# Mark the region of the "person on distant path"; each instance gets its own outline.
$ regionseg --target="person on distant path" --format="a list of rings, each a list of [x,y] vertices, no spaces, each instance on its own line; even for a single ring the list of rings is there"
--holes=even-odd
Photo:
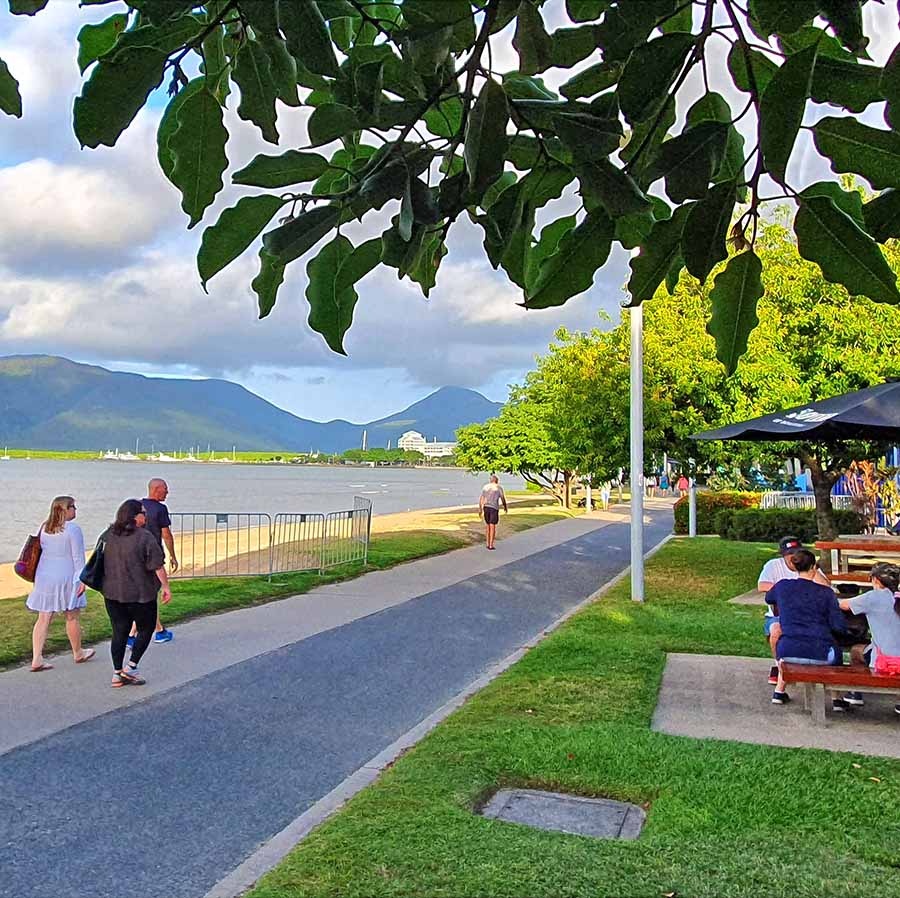
[[[58,496],[52,501],[48,518],[40,527],[41,553],[36,570],[33,589],[26,600],[26,607],[38,615],[32,632],[33,654],[31,669],[34,673],[49,670],[54,666],[43,662],[43,650],[53,614],[65,613],[67,635],[71,646],[75,663],[82,663],[90,660],[95,654],[94,648],[82,649],[81,641],[80,612],[86,606],[85,587],[78,578],[85,564],[84,538],[80,527],[74,521],[77,506],[71,496]]]
[[[688,480],[686,476],[682,473],[679,478],[676,485],[679,497],[685,495],[689,490],[690,485]]]
[[[174,540],[170,530],[171,522],[167,506],[163,504],[168,494],[168,487],[166,481],[160,478],[152,478],[147,485],[148,498],[142,500],[146,513],[146,528],[154,537],[162,548],[164,542],[168,553],[170,572],[175,573],[179,566],[174,547]],[[170,642],[174,637],[172,631],[164,627],[158,615],[157,617],[154,639],[157,643]],[[127,643],[131,648],[134,644],[137,631],[133,628]]]
[[[601,490],[601,502],[603,510],[607,510],[609,508],[611,493],[611,485],[609,481],[603,483]]]
[[[507,501],[503,489],[499,484],[499,478],[492,474],[487,484],[483,487],[479,501],[479,514],[484,520],[486,527],[486,547],[490,550],[495,549],[496,528],[499,520],[499,510],[502,503],[503,510],[508,513]]]
[[[148,515],[141,501],[129,498],[118,508],[115,520],[101,537],[104,541],[104,571],[102,592],[112,627],[111,653],[114,671],[111,684],[115,688],[127,685],[143,685],[146,681],[138,674],[138,665],[152,638],[154,622],[157,618],[157,595],[162,585],[162,603],[167,604],[171,598],[162,547],[145,526]],[[136,636],[128,665],[123,664],[129,629],[135,624]]]

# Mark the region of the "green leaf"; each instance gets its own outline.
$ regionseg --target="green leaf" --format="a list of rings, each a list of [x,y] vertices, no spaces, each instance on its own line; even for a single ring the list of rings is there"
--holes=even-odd
[[[888,239],[900,237],[900,190],[889,189],[863,205],[863,215],[868,233],[879,243],[885,243]]]
[[[233,206],[224,210],[216,223],[204,231],[197,258],[198,270],[204,290],[212,277],[241,255],[261,233],[286,201],[276,196],[260,195],[243,197]]]
[[[670,100],[663,109],[658,124],[655,119],[637,124],[631,131],[626,144],[620,151],[619,156],[627,165],[630,173],[641,187],[647,188],[653,179],[653,165],[660,148],[676,118],[674,101]]]
[[[635,249],[645,242],[656,220],[650,210],[623,216],[617,219],[615,223],[615,239],[626,249]]]
[[[724,182],[711,188],[707,196],[693,206],[686,219],[681,239],[681,254],[688,271],[703,284],[713,268],[728,256],[726,242],[736,202],[736,186],[734,182]]]
[[[751,249],[730,259],[726,267],[715,279],[710,296],[712,311],[707,330],[715,338],[718,358],[726,368],[728,374],[734,373],[741,355],[746,352],[749,335],[758,323],[756,311],[757,304],[764,292],[761,279],[762,263]]]
[[[560,88],[560,93],[568,99],[576,99],[594,95],[617,83],[622,75],[623,67],[621,63],[611,63],[601,62],[584,69],[565,82]]]
[[[240,8],[243,16],[251,27],[258,38],[264,35],[273,37],[279,34],[278,14],[279,10],[279,0],[241,0]]]
[[[490,78],[484,83],[469,116],[466,126],[464,149],[464,157],[472,191],[479,195],[502,173],[508,140],[506,130],[509,117],[506,96],[500,84]]]
[[[162,21],[157,25],[145,25],[121,32],[108,56],[113,58],[123,51],[139,48],[149,48],[169,54],[184,46],[199,35],[206,25],[203,18],[193,15],[178,15],[180,16]]]
[[[206,79],[208,89],[224,107],[230,91],[228,60],[225,51],[225,26],[218,25],[208,32],[203,39],[201,47],[203,61],[200,67]],[[226,5],[226,0],[212,0],[206,4],[206,20],[208,27],[223,15]]]
[[[880,85],[880,90],[887,102],[885,117],[888,124],[895,130],[900,131],[900,42],[892,52],[884,67]]]
[[[648,119],[656,113],[667,98],[668,92],[695,43],[695,37],[691,34],[676,32],[658,37],[639,47],[629,57],[622,73],[617,92],[621,110],[626,119],[633,124]]]
[[[529,258],[531,253],[533,240],[533,230],[535,222],[535,207],[533,203],[523,198],[523,205],[519,222],[510,235],[500,257],[500,263],[511,281],[521,288],[525,289]]]
[[[351,254],[344,259],[339,268],[335,280],[335,287],[338,291],[356,284],[381,263],[383,247],[382,237],[376,237],[365,242],[356,247]]]
[[[259,319],[265,318],[271,311],[275,304],[278,290],[283,281],[285,266],[278,258],[270,253],[263,247],[259,252],[260,266],[260,271],[251,283],[251,287],[258,297]]]
[[[541,78],[530,76],[525,76],[514,72],[503,75],[503,89],[509,99],[525,99],[546,100],[558,102],[560,97],[549,89]]]
[[[821,196],[830,197],[838,208],[850,216],[859,227],[866,230],[862,199],[860,193],[856,190],[846,191],[842,189],[840,185],[833,181],[815,182],[803,190],[799,195],[803,198],[815,196]]]
[[[114,146],[122,132],[127,129],[150,95],[162,82],[167,53],[157,49],[138,47],[118,51],[111,57],[98,62],[74,103],[74,131],[81,145],[95,148],[101,145]]]
[[[900,186],[900,134],[870,127],[850,118],[827,117],[817,122],[813,129],[816,148],[831,161],[832,170],[839,173],[849,172],[861,174],[876,189]]]
[[[670,296],[674,296],[680,280],[680,274],[684,267],[684,260],[679,254],[674,260],[667,273],[665,279],[665,285],[667,292]]]
[[[383,251],[382,256],[382,262],[386,265],[397,269],[399,278],[405,277],[415,265],[422,249],[425,236],[425,228],[421,226],[414,226],[412,238],[409,242],[404,242],[398,234],[396,225],[397,221],[396,216],[392,219],[393,225],[382,234]]]
[[[828,197],[819,196],[808,198],[801,202],[794,225],[800,255],[807,260],[817,263],[828,281],[843,285],[851,295],[863,295],[877,301],[893,303],[900,302],[895,273],[891,269],[874,240],[866,233]]]
[[[278,156],[258,155],[247,165],[232,176],[232,183],[267,188],[279,188],[317,179],[328,169],[329,163],[321,154],[290,150]]]
[[[628,283],[628,291],[631,297],[629,305],[633,306],[652,299],[656,290],[663,281],[676,258],[681,256],[681,239],[686,220],[694,204],[690,203],[681,206],[675,210],[671,218],[658,221],[654,225],[649,237],[641,247],[639,255],[631,260],[630,265],[632,273]]]
[[[581,22],[593,21],[600,18],[602,14],[610,5],[610,0],[566,0],[566,10],[569,17],[572,21]]]
[[[573,214],[561,218],[544,227],[541,231],[539,239],[531,249],[527,262],[525,274],[525,283],[526,291],[534,287],[538,278],[540,267],[546,259],[554,254],[557,250],[560,242],[564,236],[575,228],[577,220]]]
[[[302,213],[286,223],[264,234],[263,243],[266,250],[273,255],[284,265],[302,256],[337,225],[340,217],[340,209],[336,206],[319,206]]]
[[[0,58],[0,110],[9,115],[21,118],[22,112],[22,105],[18,82],[10,72],[6,63]]]
[[[728,54],[727,63],[729,71],[736,86],[745,93],[751,92],[754,82],[758,93],[762,94],[778,70],[778,66],[762,53],[752,49],[738,41],[732,47]]]
[[[424,116],[424,121],[429,132],[438,136],[448,138],[456,136],[459,132],[462,124],[463,106],[462,101],[454,96],[428,108]]]
[[[328,345],[335,353],[346,354],[343,348],[343,337],[350,326],[358,295],[352,285],[337,289],[337,274],[342,264],[353,253],[353,244],[345,237],[338,235],[323,247],[307,265],[308,285],[305,293],[310,306],[308,321],[310,327],[324,337]]]
[[[467,49],[474,43],[476,35],[473,12],[469,0],[442,0],[438,3],[428,0],[404,0],[402,7],[403,17],[413,28],[425,28],[436,25],[452,26],[452,34],[451,49],[456,53]]]
[[[285,41],[279,36],[270,36],[266,34],[261,34],[257,38],[269,59],[271,77],[275,87],[277,98],[287,106],[296,108],[301,105],[298,90],[298,73],[296,61],[287,48]]]
[[[411,238],[414,219],[412,204],[412,197],[410,179],[407,176],[406,186],[402,198],[397,228],[401,239],[405,242],[409,242]]]
[[[47,4],[49,0],[9,0],[9,8],[11,13],[17,15],[33,15],[44,8]]]
[[[755,20],[764,37],[776,33],[791,34],[811,21],[818,14],[818,3],[814,0],[749,0],[749,13]]]
[[[593,162],[576,164],[575,170],[580,182],[582,191],[589,208],[599,203],[613,219],[617,219],[622,216],[650,210],[650,201],[628,173],[604,158]]]
[[[603,58],[608,61],[625,61],[636,48],[645,43],[660,17],[674,11],[675,3],[670,0],[627,0],[607,9],[602,21],[597,27],[598,43],[603,52]]]
[[[818,10],[829,23],[842,44],[857,55],[863,54],[869,42],[864,35],[861,3],[857,0],[818,0]]]
[[[817,53],[817,45],[812,45],[787,59],[772,78],[761,97],[759,119],[760,147],[762,152],[765,169],[779,183],[784,184],[787,165],[802,122],[803,116],[810,93],[812,75]]]
[[[662,143],[656,158],[648,167],[647,177],[651,182],[663,176],[666,180],[666,193],[674,203],[680,203],[689,198],[700,198],[706,195],[709,184],[720,168],[727,140],[729,126],[721,122],[703,121],[696,125],[685,129],[682,134]]]
[[[360,125],[355,112],[352,108],[336,103],[327,103],[315,109],[308,122],[308,132],[311,146],[318,146],[326,144],[359,129]]]
[[[335,76],[339,75],[339,68],[328,28],[314,0],[290,0],[290,2],[279,4],[279,21],[290,52],[307,70],[320,75]]]
[[[380,104],[383,96],[382,92],[384,65],[383,61],[379,60],[360,65],[356,70],[354,78],[357,104],[369,115],[377,115]]]
[[[619,148],[622,136],[622,127],[618,119],[604,119],[590,115],[576,115],[558,115],[554,119],[557,134],[565,147],[571,151],[573,158],[586,163],[604,158]]]
[[[136,0],[131,5],[140,8],[142,17],[154,25],[165,24],[174,17],[190,9],[196,5],[195,0]]]
[[[270,143],[277,144],[279,139],[277,128],[277,116],[275,107],[276,91],[268,55],[258,41],[247,41],[236,55],[232,76],[240,91],[241,98],[237,111],[240,118],[256,125],[260,130],[264,139]]]
[[[82,27],[78,33],[79,50],[77,59],[79,68],[82,73],[94,62],[110,50],[115,43],[119,34],[127,27],[128,17],[124,14],[117,14],[107,18],[104,22],[94,25],[89,24]]]
[[[709,92],[699,99],[688,111],[686,120],[688,125],[694,125],[704,121],[716,121],[726,123],[728,127],[725,147],[720,168],[713,176],[713,182],[735,181],[738,185],[738,200],[742,202],[746,200],[746,187],[742,185],[744,178],[744,139],[731,123],[733,118],[732,110],[726,100],[719,93]]]
[[[690,4],[684,3],[681,7],[678,12],[668,17],[665,21],[660,24],[660,29],[663,33],[682,32],[690,33],[693,29],[693,10]]]
[[[856,62],[837,59],[824,55],[820,52],[817,58],[813,74],[811,89],[811,98],[818,103],[830,103],[839,105],[853,112],[861,112],[868,106],[883,99],[881,82],[882,70],[876,66],[864,65]]]
[[[446,63],[450,54],[453,35],[453,29],[448,25],[432,25],[425,28],[408,32],[405,36],[404,56],[410,60],[414,71],[425,77],[433,77]]]
[[[406,273],[409,278],[420,285],[423,295],[427,298],[436,281],[437,272],[442,259],[447,253],[447,249],[439,231],[432,231],[423,235],[419,247]]]
[[[559,28],[552,32],[551,37],[552,47],[551,52],[552,66],[562,68],[570,68],[594,54],[597,49],[597,35],[594,25],[587,25],[576,28]]]
[[[169,142],[178,126],[177,116],[178,112],[185,101],[196,92],[205,88],[205,80],[202,76],[193,80],[170,100],[164,112],[157,130],[157,156],[160,167],[168,180],[172,182],[172,172],[175,162],[174,157],[169,148]]]
[[[185,99],[177,111],[177,127],[168,142],[168,149],[174,160],[170,181],[182,192],[182,209],[190,217],[189,228],[195,226],[223,186],[222,176],[229,163],[224,150],[229,134],[223,123],[223,109],[207,89],[198,89]]]
[[[538,74],[552,65],[553,43],[547,32],[539,9],[529,0],[522,0],[519,5],[516,28],[513,40],[513,46],[518,51],[520,73],[528,75]]]
[[[596,271],[605,264],[610,252],[614,231],[612,220],[600,209],[588,213],[582,222],[563,236],[555,252],[543,259],[533,285],[526,294],[525,306],[530,309],[545,308],[562,305],[571,297],[584,292],[592,286]]]

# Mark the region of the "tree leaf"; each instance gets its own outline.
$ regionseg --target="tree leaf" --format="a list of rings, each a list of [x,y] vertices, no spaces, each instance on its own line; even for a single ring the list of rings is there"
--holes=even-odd
[[[787,165],[799,130],[810,93],[812,75],[817,53],[817,45],[812,45],[787,59],[772,78],[762,95],[760,102],[759,124],[760,146],[766,171],[779,183],[784,184]]]
[[[818,13],[818,3],[814,0],[749,0],[749,12],[756,22],[763,36],[768,36],[776,33],[791,34],[811,21]]]
[[[9,115],[21,118],[22,112],[22,104],[18,81],[14,78],[5,62],[0,58],[0,110]]]
[[[580,27],[574,28],[558,28],[550,34],[552,46],[551,53],[552,66],[562,68],[569,68],[586,59],[597,50],[597,34],[593,24]]]
[[[124,14],[116,14],[97,24],[89,24],[82,27],[77,36],[79,47],[77,61],[82,74],[94,62],[110,50],[114,46],[119,34],[127,27],[128,17]]]
[[[668,132],[676,120],[675,103],[670,98],[659,115],[659,122],[654,119],[640,123],[632,128],[626,144],[619,152],[620,159],[627,163],[628,171],[639,185],[645,189],[654,181],[652,169],[661,145],[668,136]]]
[[[296,108],[301,105],[298,90],[298,73],[296,61],[287,48],[285,41],[279,36],[271,36],[267,34],[260,34],[257,39],[265,51],[269,60],[271,77],[274,84],[277,98],[287,106]]]
[[[566,0],[566,10],[569,17],[572,21],[579,22],[585,22],[599,19],[603,12],[608,8],[610,4],[609,0]]]
[[[332,42],[327,26],[314,0],[290,0],[290,2],[279,4],[279,22],[290,52],[309,71],[319,75],[336,76],[340,73]]]
[[[892,52],[884,67],[880,85],[881,93],[887,101],[885,116],[886,122],[895,130],[900,131],[900,42]]]
[[[232,176],[232,183],[267,188],[279,188],[317,179],[330,167],[328,161],[321,154],[290,150],[278,156],[258,155],[247,165]]]
[[[543,259],[533,285],[526,295],[525,306],[530,309],[545,308],[564,304],[568,299],[589,289],[593,283],[595,272],[605,264],[610,252],[614,230],[612,220],[600,209],[588,213],[582,222],[563,236],[555,252]]]
[[[733,113],[725,98],[715,92],[709,92],[699,99],[688,111],[686,120],[688,125],[694,125],[704,121],[716,121],[726,123],[728,128],[725,146],[720,167],[713,177],[713,183],[732,181],[737,182],[738,200],[742,202],[746,200],[747,187],[743,185],[744,175],[744,139],[732,123]]]
[[[407,176],[406,184],[401,203],[397,228],[401,239],[405,242],[409,242],[411,238],[414,219],[412,204],[411,184]]]
[[[279,28],[278,17],[280,0],[249,0],[241,0],[241,14],[253,30],[258,40],[263,34],[272,37],[279,35]]]
[[[516,28],[513,40],[513,45],[519,55],[519,72],[528,75],[538,74],[546,69],[552,64],[553,44],[547,32],[539,9],[529,0],[522,0],[519,5]]]
[[[618,62],[612,63],[601,62],[593,65],[579,72],[560,86],[560,93],[568,99],[575,99],[592,96],[606,89],[619,81],[623,70],[622,64]]]
[[[863,205],[863,215],[868,233],[879,243],[885,243],[888,239],[900,237],[900,190],[889,189]]]
[[[523,204],[517,227],[510,234],[500,257],[500,263],[511,281],[518,286],[524,289],[526,285],[526,275],[533,244],[533,230],[535,222],[535,205],[521,194],[520,195]]]
[[[410,279],[419,284],[423,294],[427,299],[431,289],[435,286],[437,273],[442,259],[447,253],[447,249],[439,231],[432,231],[423,235],[417,252],[408,268],[407,275]]]
[[[335,290],[342,290],[355,284],[362,279],[380,263],[383,250],[382,237],[375,237],[354,248],[353,252],[343,260],[335,278]]]
[[[235,205],[224,210],[216,223],[204,231],[197,258],[198,270],[204,290],[212,277],[241,255],[262,232],[286,201],[278,196],[259,195],[242,197]]]
[[[49,0],[9,0],[9,8],[11,13],[17,15],[33,15],[43,9],[47,4]]]
[[[204,35],[201,46],[202,58],[201,70],[204,74],[207,88],[224,107],[230,91],[228,59],[225,52],[225,27],[220,24],[213,28],[213,23],[223,17],[228,0],[210,0],[206,5],[206,18],[207,28],[212,28]]]
[[[615,239],[626,249],[635,249],[645,242],[656,220],[650,210],[622,216],[615,221]]]
[[[876,189],[900,186],[900,134],[869,127],[851,118],[828,117],[817,122],[813,129],[816,148],[831,160],[831,170],[840,173],[850,172],[860,174]]]
[[[883,99],[881,83],[882,71],[879,67],[834,58],[824,55],[820,51],[814,68],[810,95],[815,102],[836,104],[854,112],[861,112],[868,106]]]
[[[655,291],[665,278],[674,260],[681,255],[681,239],[686,220],[694,204],[689,202],[675,210],[671,218],[657,221],[644,245],[641,247],[639,255],[631,260],[630,265],[632,273],[628,283],[628,291],[631,297],[629,305],[633,306],[653,298]]]
[[[308,321],[309,326],[324,337],[328,345],[334,352],[346,355],[343,345],[343,338],[352,323],[353,311],[358,300],[358,295],[352,284],[337,289],[337,274],[342,264],[353,253],[353,245],[345,236],[338,235],[323,247],[307,265],[308,285],[305,293],[310,306]]]
[[[866,230],[862,199],[860,193],[856,190],[845,191],[835,181],[822,181],[810,185],[801,192],[800,197],[805,198],[816,196],[823,196],[830,197],[838,208],[850,216],[861,229]]]
[[[489,77],[483,85],[467,120],[464,147],[464,158],[469,176],[470,188],[478,197],[502,173],[508,140],[506,130],[509,117],[506,96],[501,85]]]
[[[264,234],[263,245],[268,252],[277,257],[281,263],[285,265],[302,256],[337,225],[340,217],[340,209],[336,206],[329,205],[316,207],[302,213],[286,223]]]
[[[732,182],[724,182],[711,188],[707,197],[694,205],[687,217],[681,239],[681,254],[688,271],[703,284],[713,268],[728,256],[726,242],[736,202],[736,185]]]
[[[729,126],[720,122],[705,121],[685,129],[681,135],[666,141],[660,147],[656,158],[648,167],[646,177],[651,182],[663,176],[666,180],[666,193],[674,203],[680,203],[689,198],[700,198],[706,195],[709,184],[720,168],[727,139]]]
[[[637,48],[628,59],[621,76],[617,92],[621,110],[626,119],[633,124],[647,119],[654,115],[668,96],[668,92],[694,45],[696,38],[691,34],[675,32],[660,36]]]
[[[307,127],[311,146],[322,146],[361,128],[356,113],[352,108],[338,103],[328,103],[316,108],[310,117]]]
[[[818,264],[827,280],[844,286],[851,295],[863,295],[877,301],[893,303],[900,302],[895,273],[891,269],[874,240],[866,233],[828,197],[818,196],[802,200],[795,219],[794,227],[801,257]]]
[[[751,249],[730,259],[726,267],[715,279],[710,296],[712,312],[707,330],[716,339],[717,357],[724,365],[728,374],[734,373],[741,355],[746,352],[748,337],[758,323],[756,311],[757,304],[764,292],[761,279],[762,263]]]
[[[114,146],[122,132],[127,129],[150,95],[162,83],[167,53],[154,48],[137,47],[118,51],[110,57],[98,62],[74,103],[74,131],[81,145],[95,148],[101,145]]]
[[[222,176],[228,165],[225,149],[229,134],[223,123],[223,109],[207,89],[199,89],[184,100],[177,112],[177,127],[167,143],[174,161],[170,180],[182,192],[182,208],[190,219],[189,228],[195,226],[223,186]]]
[[[817,0],[818,11],[828,21],[841,43],[855,54],[859,55],[864,53],[869,41],[864,35],[861,4],[858,0]]]
[[[429,108],[424,115],[424,121],[427,128],[431,133],[441,137],[451,138],[458,134],[462,124],[463,106],[462,102],[459,98],[451,97]]]
[[[740,42],[736,42],[729,52],[727,59],[728,69],[736,86],[745,93],[750,93],[754,82],[760,95],[764,92],[772,78],[779,69],[777,65],[761,52],[748,48]]]
[[[556,252],[560,242],[564,236],[575,228],[577,221],[575,215],[570,215],[561,218],[544,227],[541,231],[539,238],[530,251],[525,270],[525,287],[527,291],[533,288],[536,284],[541,266],[545,260]]]
[[[600,203],[612,218],[617,219],[621,216],[650,210],[650,201],[628,173],[604,158],[590,163],[577,163],[574,168],[581,184],[582,194],[586,200],[595,205]]]
[[[178,126],[177,114],[185,101],[196,92],[205,88],[205,79],[201,77],[194,79],[170,100],[164,112],[157,130],[157,156],[160,167],[168,180],[172,182],[172,172],[175,162],[174,157],[169,148],[169,142]]]
[[[285,266],[278,257],[270,253],[263,247],[259,252],[260,266],[260,271],[251,283],[251,287],[258,297],[259,319],[265,318],[271,311],[275,304],[278,290],[283,281]]]
[[[278,144],[277,118],[275,106],[276,90],[267,53],[258,41],[247,41],[236,55],[232,76],[240,91],[241,98],[237,111],[240,118],[253,123],[259,128],[265,140],[274,144]]]

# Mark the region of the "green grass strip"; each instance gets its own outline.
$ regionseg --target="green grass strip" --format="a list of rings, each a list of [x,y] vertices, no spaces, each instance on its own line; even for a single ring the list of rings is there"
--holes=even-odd
[[[845,754],[666,736],[649,730],[667,651],[767,656],[761,629],[762,609],[728,604],[727,599],[750,588],[770,551],[758,545],[701,539],[673,541],[648,562],[645,605],[631,604],[627,580],[572,619],[448,719],[300,845],[249,894],[254,898],[385,896],[510,896],[664,896],[820,896],[900,895],[900,762]],[[649,823],[636,842],[605,841],[550,833],[481,818],[472,812],[496,787],[532,786],[628,800],[646,805]]]

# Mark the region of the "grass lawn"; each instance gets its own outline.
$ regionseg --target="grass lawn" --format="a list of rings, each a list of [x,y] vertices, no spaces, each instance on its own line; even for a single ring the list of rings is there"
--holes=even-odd
[[[667,651],[766,656],[760,625],[762,610],[727,604],[727,599],[750,588],[771,551],[762,546],[700,539],[672,541],[647,564],[645,605],[631,604],[627,580],[575,617],[464,706],[306,840],[249,894],[254,898],[294,898],[298,896],[650,896],[900,896],[900,762],[827,752],[679,738],[651,732],[649,728]],[[471,811],[498,787],[529,786],[630,800],[647,806],[648,822],[638,842],[611,842],[544,832],[476,817]]]

